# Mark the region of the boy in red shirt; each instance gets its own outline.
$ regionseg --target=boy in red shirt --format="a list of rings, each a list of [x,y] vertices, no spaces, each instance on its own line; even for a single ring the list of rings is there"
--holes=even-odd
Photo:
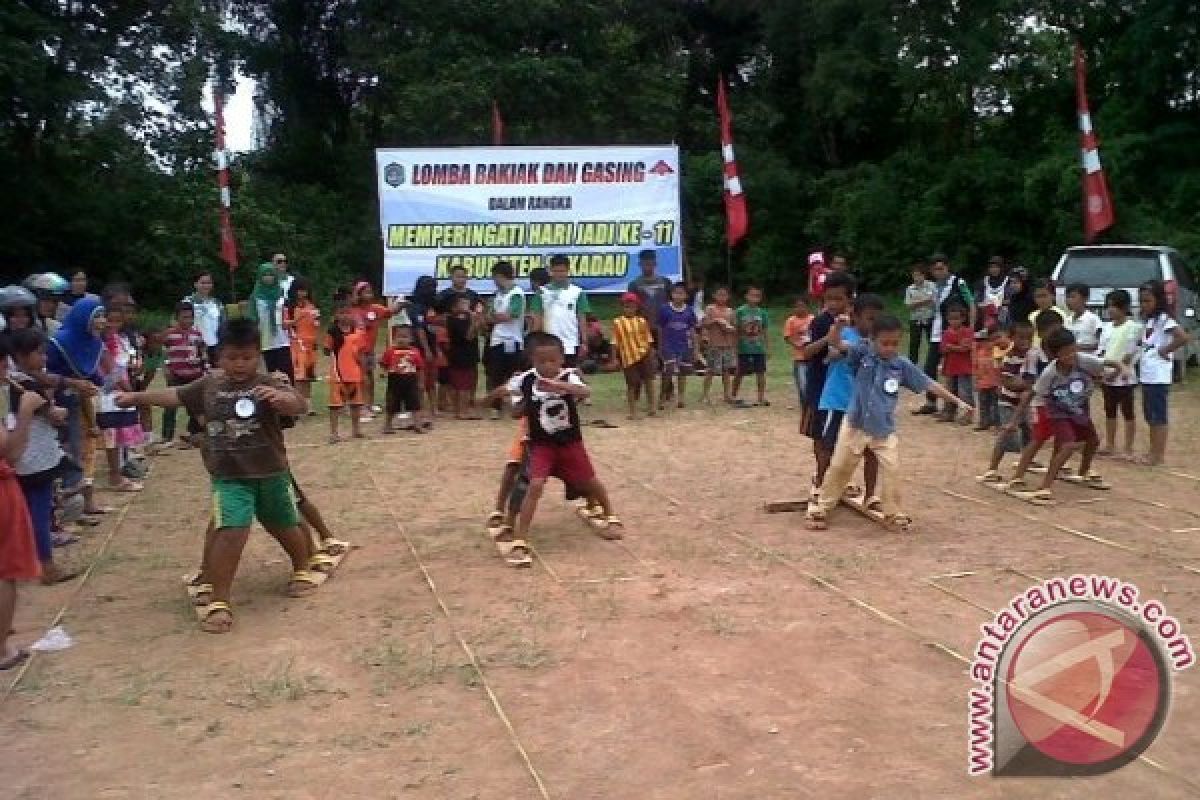
[[[943,331],[940,349],[943,355],[942,364],[942,373],[945,387],[969,406],[974,406],[973,368],[974,332],[967,324],[967,310],[959,306],[953,306],[946,311],[947,330]],[[952,406],[938,416],[939,421],[954,422],[958,411]],[[964,415],[963,424],[970,424],[973,420],[973,415],[969,411]]]
[[[384,434],[393,434],[394,416],[404,411],[414,416],[410,429],[417,433],[425,433],[431,426],[430,421],[420,419],[422,378],[426,366],[421,352],[413,343],[413,328],[407,325],[397,325],[391,329],[392,343],[380,359],[380,366],[387,377]]]
[[[366,331],[357,326],[351,306],[343,305],[337,309],[334,323],[330,328],[325,339],[325,351],[331,356],[329,381],[330,443],[335,444],[341,440],[337,429],[342,408],[349,406],[351,413],[352,434],[354,438],[366,438],[361,431],[361,415],[364,397],[363,387],[365,367],[369,350]]]
[[[183,386],[204,376],[207,365],[207,349],[201,332],[194,324],[194,307],[191,303],[181,302],[176,307],[175,323],[163,333],[164,370],[167,387]],[[174,438],[176,426],[176,407],[163,409],[162,434],[164,443],[169,445]],[[200,424],[189,411],[187,428],[188,434],[183,440],[186,446],[192,446],[191,438],[202,432]]]

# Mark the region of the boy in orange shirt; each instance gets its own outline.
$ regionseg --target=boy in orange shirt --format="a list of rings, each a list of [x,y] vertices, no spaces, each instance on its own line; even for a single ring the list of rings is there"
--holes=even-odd
[[[793,349],[793,368],[794,380],[798,395],[798,408],[801,413],[801,430],[807,430],[806,419],[808,411],[805,398],[806,393],[807,360],[805,349],[811,340],[809,333],[814,317],[803,296],[799,296],[795,300],[793,314],[786,319],[783,334],[785,339]]]
[[[987,306],[985,312],[985,329],[979,335],[974,344],[973,361],[974,380],[977,398],[978,416],[974,431],[985,431],[994,427],[999,427],[999,407],[1000,363],[1007,351],[1009,344],[1006,336],[999,331],[997,314],[994,306]]]
[[[334,324],[329,329],[325,342],[325,350],[330,356],[329,396],[328,401],[330,412],[330,443],[336,444],[340,439],[338,431],[339,417],[343,408],[349,406],[351,414],[352,434],[354,438],[366,438],[361,431],[361,415],[363,403],[363,383],[369,348],[366,331],[358,327],[351,306],[343,304],[337,308]]]

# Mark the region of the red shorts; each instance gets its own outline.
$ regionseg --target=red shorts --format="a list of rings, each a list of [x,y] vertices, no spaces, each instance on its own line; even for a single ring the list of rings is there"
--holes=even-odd
[[[472,366],[470,367],[450,367],[448,371],[449,373],[449,384],[451,388],[457,391],[471,391],[476,389],[478,381],[478,366]]]
[[[1098,440],[1098,435],[1093,423],[1089,420],[1085,421],[1077,421],[1067,418],[1052,418],[1047,414],[1043,413],[1035,423],[1034,432],[1035,441],[1040,444],[1053,438],[1056,446],[1061,446]]]
[[[550,477],[556,477],[569,486],[581,486],[595,478],[595,473],[582,440],[565,444],[552,444],[541,442],[529,442],[530,481],[543,481]]]
[[[1032,423],[1031,428],[1034,442],[1040,444],[1054,437],[1054,432],[1052,421],[1049,417],[1044,406],[1032,407]]]

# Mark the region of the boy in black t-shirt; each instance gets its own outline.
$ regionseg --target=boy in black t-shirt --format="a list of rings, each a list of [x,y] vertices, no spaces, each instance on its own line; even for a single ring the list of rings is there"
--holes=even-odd
[[[564,353],[561,341],[549,333],[532,333],[525,342],[534,368],[511,378],[508,386],[517,413],[527,418],[529,439],[528,452],[529,486],[518,517],[515,535],[509,544],[508,563],[518,566],[529,565],[529,552],[526,537],[547,479],[556,476],[578,494],[599,505],[603,512],[592,518],[591,524],[606,539],[622,539],[623,523],[613,511],[606,489],[596,476],[583,441],[577,402],[590,396],[591,391],[575,371],[564,368]]]
[[[455,298],[446,323],[449,336],[449,347],[447,355],[450,387],[453,391],[454,418],[475,420],[480,418],[475,412],[475,396],[478,379],[478,367],[480,359],[479,334],[482,324],[478,310],[470,309],[468,297],[460,295]]]
[[[847,313],[855,292],[855,280],[844,271],[830,273],[825,282],[822,297],[824,306],[822,311],[813,321],[809,330],[809,341],[804,350],[807,361],[807,371],[805,389],[805,409],[802,413],[801,431],[813,441],[816,469],[810,489],[810,500],[814,500],[832,457],[832,450],[826,447],[822,433],[824,427],[822,415],[818,410],[827,375],[829,363],[829,345],[838,339],[834,329],[837,318]]]

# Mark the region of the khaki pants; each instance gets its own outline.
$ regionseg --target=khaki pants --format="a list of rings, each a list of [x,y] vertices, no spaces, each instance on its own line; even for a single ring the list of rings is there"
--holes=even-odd
[[[899,468],[899,441],[895,433],[883,438],[873,437],[861,430],[850,426],[848,419],[844,419],[839,432],[837,444],[818,496],[818,506],[826,515],[836,506],[864,455],[865,450],[869,448],[877,458],[879,465],[877,490],[882,501],[884,515],[890,517],[900,513]]]

